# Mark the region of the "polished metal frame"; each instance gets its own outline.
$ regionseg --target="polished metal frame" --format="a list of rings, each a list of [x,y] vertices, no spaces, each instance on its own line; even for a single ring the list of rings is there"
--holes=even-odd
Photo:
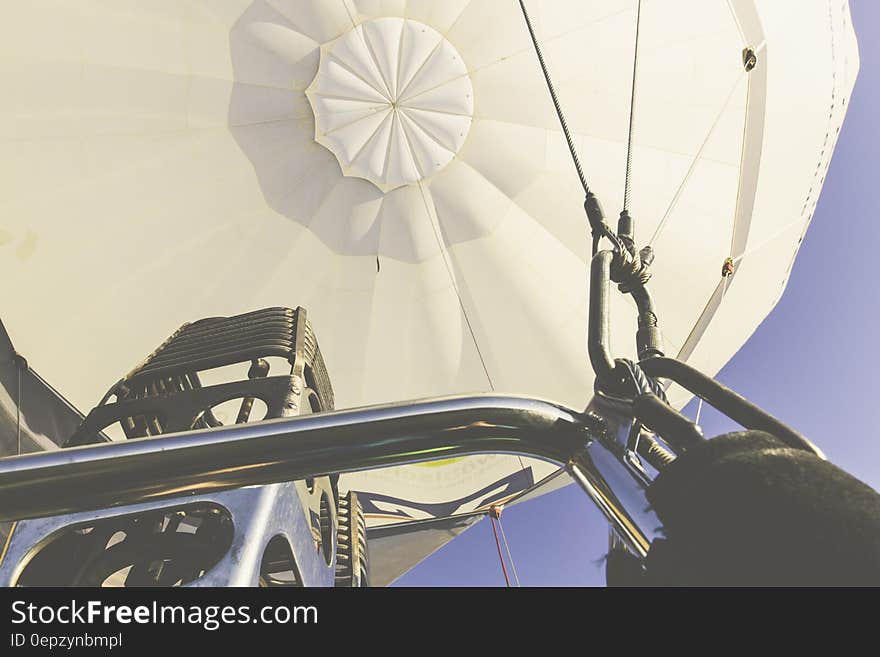
[[[309,509],[317,505],[308,499],[332,494],[327,478],[316,479],[312,491],[301,481],[245,488],[169,501],[165,505],[149,502],[103,509],[89,510],[17,522],[6,543],[0,561],[0,587],[16,586],[33,557],[47,544],[63,533],[105,521],[114,521],[156,511],[207,505],[220,508],[228,514],[233,528],[232,542],[219,560],[200,577],[184,585],[190,587],[226,587],[233,586],[256,587],[260,585],[262,559],[271,540],[282,537],[290,548],[297,585],[311,587],[334,587],[336,562],[336,509],[334,504],[328,504],[331,544],[326,546],[316,544]]]
[[[286,418],[0,459],[0,520],[16,520],[75,513],[212,493],[248,486],[299,480],[322,474],[357,471],[480,453],[519,454],[563,465],[597,506],[632,553],[644,557],[661,524],[649,509],[645,494],[646,484],[620,456],[619,441],[612,423],[596,415],[594,407],[582,413],[545,401],[520,397],[481,395],[425,400]]]

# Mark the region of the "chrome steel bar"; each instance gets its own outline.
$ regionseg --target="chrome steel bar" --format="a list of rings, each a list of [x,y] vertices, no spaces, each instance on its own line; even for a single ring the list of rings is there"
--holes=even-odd
[[[585,415],[542,400],[485,395],[439,399],[370,407],[101,444],[0,459],[0,521],[33,518],[194,495],[246,486],[295,480],[327,473],[354,471],[481,453],[521,454],[568,466],[616,529],[638,548],[648,543],[593,464],[585,447],[592,441]]]
[[[649,549],[651,540],[619,501],[618,495],[610,487],[589,459],[579,459],[571,463],[567,469],[574,481],[578,483],[598,508],[609,520],[612,527],[616,530],[617,534],[628,546],[632,552],[642,558],[646,556]]]

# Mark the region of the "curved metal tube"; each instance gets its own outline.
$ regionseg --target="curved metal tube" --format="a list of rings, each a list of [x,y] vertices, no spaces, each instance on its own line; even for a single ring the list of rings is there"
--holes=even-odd
[[[588,352],[590,361],[598,381],[609,381],[615,366],[610,351],[609,306],[610,270],[613,254],[610,250],[599,251],[592,259],[591,265],[589,311],[588,334]]]
[[[480,396],[418,401],[407,404],[370,407],[210,429],[25,455],[0,460],[0,520],[19,519],[113,506],[252,485],[294,480],[326,473],[360,470],[480,453],[520,453],[564,464],[590,440],[580,414],[543,401],[512,397]]]
[[[636,553],[644,555],[649,542],[586,449],[594,439],[585,415],[548,402],[525,398],[486,395],[430,400],[325,413],[53,451],[0,459],[0,520],[19,520],[214,492],[244,486],[295,480],[327,473],[363,470],[478,453],[508,453],[525,455],[565,465]]]
[[[824,460],[824,454],[806,438],[742,396],[687,364],[676,359],[663,357],[656,357],[641,361],[640,366],[650,376],[670,379],[705,401],[747,429],[762,430],[775,436],[791,447],[812,452]]]

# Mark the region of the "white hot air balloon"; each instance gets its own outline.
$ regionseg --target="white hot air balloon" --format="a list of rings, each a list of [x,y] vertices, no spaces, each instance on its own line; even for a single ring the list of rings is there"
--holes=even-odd
[[[540,397],[581,409],[592,396],[593,374],[586,351],[590,243],[581,187],[517,0],[33,0],[6,5],[0,14],[0,177],[3,181],[0,227],[0,312],[19,353],[78,408],[91,409],[111,384],[183,323],[274,306],[306,307],[323,351],[339,408],[466,392],[500,391]],[[846,2],[824,0],[641,0],[636,84],[633,77],[637,0],[528,0],[526,4],[589,184],[612,218],[623,203],[631,102],[633,119],[629,203],[639,245],[651,244],[656,252],[651,283],[666,351],[713,375],[730,359],[778,301],[819,195],[858,69],[858,52]],[[545,462],[489,455],[342,476],[342,487],[361,490],[371,527],[466,514],[528,491],[555,471]],[[635,358],[635,307],[627,296],[612,297],[614,355]],[[388,581],[447,539],[448,534],[409,545],[383,575]],[[669,398],[680,408],[689,395],[674,387]],[[735,275],[721,278],[726,259],[732,259]]]

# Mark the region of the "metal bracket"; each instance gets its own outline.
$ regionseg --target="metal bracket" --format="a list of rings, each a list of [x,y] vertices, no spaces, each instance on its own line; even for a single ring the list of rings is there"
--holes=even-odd
[[[312,474],[307,480],[281,482],[266,486],[221,492],[190,491],[201,495],[179,499],[181,492],[172,490],[168,500],[151,500],[119,507],[119,500],[106,508],[18,522],[9,535],[0,566],[0,584],[97,585],[107,582],[147,585],[227,586],[286,585],[329,586],[334,585],[337,532],[337,490],[330,477]],[[127,438],[154,436],[222,425],[211,411],[223,402],[242,399],[235,422],[248,422],[256,398],[266,403],[266,418],[281,418],[333,408],[333,395],[318,347],[303,309],[272,308],[231,318],[213,318],[185,325],[110,390],[68,441],[68,446],[109,442],[103,430],[119,422]],[[246,379],[203,387],[199,374],[209,369],[251,362]],[[290,367],[288,375],[267,377],[270,357],[282,357]],[[276,572],[266,571],[269,551]],[[76,448],[69,447],[60,453],[71,454]]]

